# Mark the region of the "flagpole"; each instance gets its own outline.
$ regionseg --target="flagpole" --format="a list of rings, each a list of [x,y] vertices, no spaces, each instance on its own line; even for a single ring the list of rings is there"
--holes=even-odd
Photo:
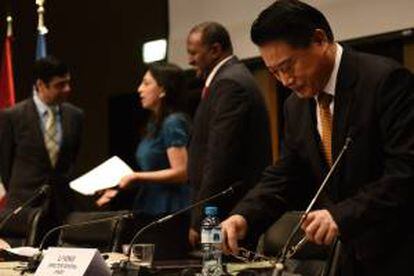
[[[6,20],[7,24],[7,28],[6,37],[4,43],[2,64],[0,66],[0,109],[6,108],[14,105],[15,101],[15,94],[13,73],[12,56],[12,34],[13,36],[12,27],[12,16],[7,16]],[[6,204],[6,190],[3,184],[2,180],[0,175],[0,211],[4,208]]]
[[[44,4],[45,0],[36,0],[36,4],[38,5],[37,14],[38,12],[38,30],[41,35],[47,34],[48,30],[45,25],[44,22],[44,11],[45,13]]]
[[[36,5],[38,5],[37,14],[38,12],[38,29],[37,27],[38,33],[36,45],[36,60],[43,58],[45,58],[47,54],[46,43],[46,35],[48,32],[48,30],[45,25],[44,19],[44,15],[45,11],[44,6],[45,0],[36,0]]]
[[[13,36],[12,28],[12,24],[13,20],[11,14],[6,17],[7,28],[6,33],[6,37],[4,41],[4,44],[1,63],[0,68],[0,109],[8,107],[13,106],[15,102],[15,98],[14,79],[13,73],[12,50],[12,34]]]
[[[6,20],[7,22],[7,37],[11,37],[13,34],[12,27],[12,23],[13,21],[12,16],[7,16]]]

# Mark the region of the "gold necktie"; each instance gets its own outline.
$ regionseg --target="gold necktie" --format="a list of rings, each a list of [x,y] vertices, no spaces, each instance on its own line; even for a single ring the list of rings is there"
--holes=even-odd
[[[319,116],[321,124],[321,135],[322,149],[325,155],[325,157],[329,166],[332,166],[332,116],[330,108],[330,104],[332,100],[332,96],[322,91],[318,96],[317,100],[319,108]]]
[[[48,108],[46,112],[47,114],[44,137],[45,145],[49,155],[52,166],[55,167],[57,161],[59,149],[59,147],[57,139],[57,132],[56,115],[55,111],[50,108]]]

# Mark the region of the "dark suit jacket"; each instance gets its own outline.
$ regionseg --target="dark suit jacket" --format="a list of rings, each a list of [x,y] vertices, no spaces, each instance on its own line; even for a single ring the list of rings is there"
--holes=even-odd
[[[0,161],[1,175],[7,191],[7,206],[13,208],[28,199],[40,186],[47,184],[51,186],[50,195],[50,211],[52,216],[60,219],[70,210],[73,203],[71,199],[71,191],[68,184],[72,176],[76,156],[80,145],[83,117],[82,111],[69,103],[61,104],[62,136],[62,143],[55,168],[52,167],[44,141],[40,125],[40,119],[34,102],[32,98],[19,102],[12,108],[0,112]]]
[[[224,64],[218,71],[209,88],[208,96],[200,102],[194,118],[194,127],[189,148],[189,164],[188,171],[190,183],[194,191],[193,201],[201,200],[221,191],[237,182],[242,184],[235,188],[235,193],[229,196],[207,204],[218,205],[219,214],[222,218],[227,216],[229,211],[233,208],[238,201],[256,182],[260,177],[262,171],[271,161],[271,150],[268,114],[263,98],[257,86],[253,77],[246,67],[234,57]],[[197,228],[203,216],[201,208],[195,210],[192,214],[192,226]]]
[[[340,237],[345,245],[353,250],[355,259],[365,260],[383,256],[395,247],[412,239],[412,230],[406,226],[413,209],[414,200],[414,84],[412,74],[398,64],[386,58],[344,50],[337,79],[333,125],[333,158],[337,157],[348,135],[354,140],[325,191],[329,198],[323,197],[316,208],[328,208],[339,227]],[[285,129],[287,155],[273,166],[267,168],[260,184],[255,187],[233,211],[246,217],[251,231],[262,231],[289,209],[304,209],[309,203],[326,174],[327,169],[319,149],[319,136],[317,132],[314,99],[300,99],[293,93],[285,104],[286,131]]]

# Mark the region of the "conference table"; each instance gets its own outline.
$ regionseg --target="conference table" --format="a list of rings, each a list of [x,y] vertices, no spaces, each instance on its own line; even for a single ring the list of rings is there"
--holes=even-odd
[[[121,259],[123,258],[120,253],[105,253],[101,255],[105,258],[106,265],[111,268],[112,276],[126,276],[149,275],[159,275],[170,276],[187,275],[185,276],[195,275],[201,271],[201,263],[199,259],[173,260],[154,261],[152,268],[145,268],[137,269],[139,268],[117,269],[115,264]],[[0,276],[34,275],[34,273],[26,272],[22,275],[22,271],[26,266],[27,262],[17,261],[0,261]],[[257,262],[248,264],[236,263],[229,263],[225,265],[228,275],[236,275],[247,268],[251,269],[255,269],[258,271],[268,269],[272,266],[267,262]],[[267,274],[271,276],[271,273]],[[264,273],[259,275],[265,275]],[[77,276],[76,274],[71,276]]]

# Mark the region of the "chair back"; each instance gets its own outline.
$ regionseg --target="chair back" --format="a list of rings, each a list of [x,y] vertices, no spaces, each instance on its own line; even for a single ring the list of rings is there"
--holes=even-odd
[[[40,226],[43,224],[45,212],[44,208],[40,207],[34,208],[27,208],[22,210],[16,215],[12,217],[4,224],[3,229],[0,229],[0,237],[9,243],[12,247],[25,246],[36,246],[38,243],[43,233]],[[2,215],[3,218],[11,210],[5,209]]]
[[[114,218],[114,219],[92,224],[67,228],[60,231],[58,242],[58,246],[67,247],[76,247],[97,248],[102,252],[113,252],[121,250],[121,243],[120,236],[126,220],[122,218]],[[65,221],[65,224],[75,224],[89,222],[93,220],[107,218],[129,213],[129,211],[111,211],[109,212],[73,212],[68,215]]]

